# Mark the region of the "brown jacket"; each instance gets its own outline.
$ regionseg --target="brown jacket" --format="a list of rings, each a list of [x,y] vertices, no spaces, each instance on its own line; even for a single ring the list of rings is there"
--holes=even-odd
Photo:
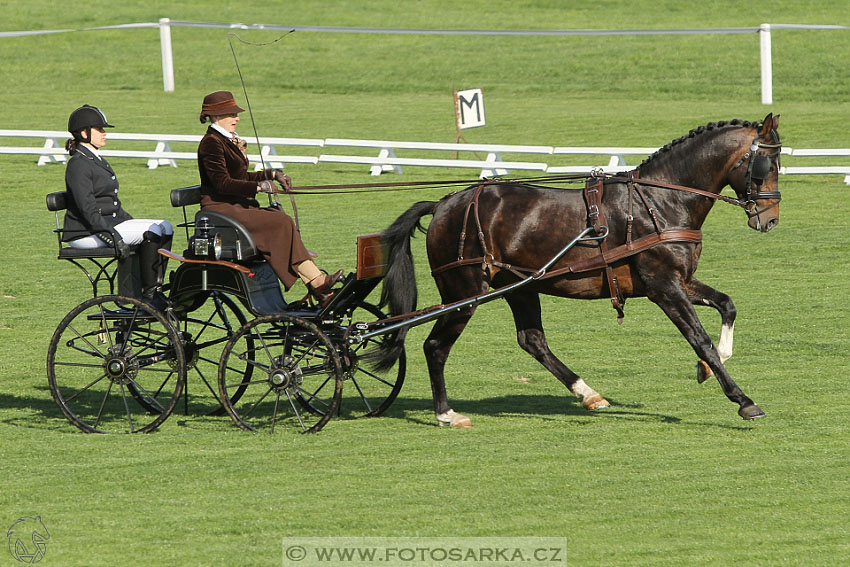
[[[249,160],[236,145],[213,128],[209,128],[198,147],[198,162],[201,184],[202,208],[219,212],[237,220],[249,231],[260,251],[264,254],[286,289],[290,288],[299,278],[294,266],[311,258],[303,243],[292,219],[283,211],[271,208],[261,208],[255,197],[259,181],[272,177],[265,172],[248,172]]]
[[[217,202],[237,203],[247,207],[260,207],[255,198],[258,183],[267,177],[265,172],[248,172],[249,160],[236,145],[210,126],[202,139],[198,148],[198,161],[202,194]]]

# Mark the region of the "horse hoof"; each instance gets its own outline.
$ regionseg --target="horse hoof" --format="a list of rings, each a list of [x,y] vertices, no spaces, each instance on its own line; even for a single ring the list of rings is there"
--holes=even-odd
[[[610,403],[599,394],[586,398],[582,402],[582,404],[585,409],[589,411],[593,411],[605,408],[610,406]]]
[[[748,420],[756,419],[761,418],[766,416],[765,412],[755,404],[743,406],[739,409],[738,413],[743,419]]]
[[[702,360],[697,362],[697,380],[699,384],[704,382],[714,374],[706,362]]]
[[[438,414],[436,417],[440,427],[449,425],[454,428],[463,428],[472,427],[473,425],[469,418],[452,410],[449,410],[442,414]]]

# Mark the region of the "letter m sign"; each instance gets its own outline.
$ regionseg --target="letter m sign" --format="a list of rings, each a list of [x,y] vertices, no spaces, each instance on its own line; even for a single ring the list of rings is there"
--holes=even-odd
[[[485,125],[485,115],[483,95],[480,88],[460,91],[455,91],[455,106],[458,130],[483,126]]]

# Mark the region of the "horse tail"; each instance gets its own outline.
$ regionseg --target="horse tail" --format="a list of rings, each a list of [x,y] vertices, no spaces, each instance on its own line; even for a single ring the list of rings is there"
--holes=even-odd
[[[410,241],[415,235],[415,231],[426,232],[421,223],[421,218],[426,215],[433,214],[438,203],[431,201],[423,201],[414,204],[391,224],[384,233],[383,241],[387,248],[387,269],[383,282],[380,305],[387,306],[392,317],[416,310],[417,292],[414,267]],[[384,336],[379,348],[369,357],[376,370],[387,370],[393,366],[403,352],[404,342],[408,329],[403,328]]]

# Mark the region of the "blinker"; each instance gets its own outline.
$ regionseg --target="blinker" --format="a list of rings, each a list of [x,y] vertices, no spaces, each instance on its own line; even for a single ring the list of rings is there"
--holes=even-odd
[[[761,155],[755,155],[751,175],[752,179],[764,180],[767,176],[770,170],[770,161],[768,157]]]

